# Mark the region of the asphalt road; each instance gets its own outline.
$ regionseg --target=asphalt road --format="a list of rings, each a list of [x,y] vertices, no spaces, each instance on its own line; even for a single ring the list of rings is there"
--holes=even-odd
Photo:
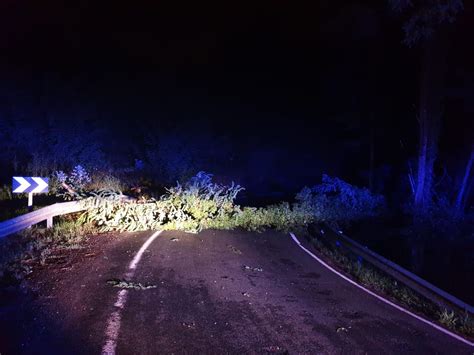
[[[130,264],[139,250],[152,233],[128,233],[117,236],[99,237],[88,249],[65,264],[53,265],[35,273],[29,282],[34,292],[20,293],[3,300],[0,309],[0,353],[51,354],[96,354],[106,351],[121,354],[267,354],[474,354],[474,349],[455,340],[396,310],[349,284],[324,268],[299,248],[288,235],[272,232],[261,234],[237,231],[206,231],[196,235],[174,232],[163,232],[151,243],[134,269],[130,270]],[[113,279],[133,282],[121,286],[145,286],[141,289],[115,287]]]

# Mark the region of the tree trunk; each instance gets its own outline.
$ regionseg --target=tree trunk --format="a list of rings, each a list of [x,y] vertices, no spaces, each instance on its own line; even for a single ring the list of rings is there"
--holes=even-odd
[[[370,123],[370,142],[369,163],[369,188],[371,192],[375,192],[374,189],[375,166],[375,140],[374,113],[371,114]]]
[[[459,190],[457,196],[455,203],[455,211],[457,215],[460,215],[463,211],[465,206],[464,205],[466,201],[465,196],[467,191],[467,187],[469,182],[469,178],[471,173],[472,167],[474,163],[474,144],[471,150],[471,152],[470,157],[466,165],[465,171],[464,172],[464,176]]]
[[[419,140],[418,167],[416,183],[416,187],[414,204],[417,211],[423,210],[425,206],[426,190],[425,186],[426,174],[426,170],[430,168],[427,166],[428,138],[428,134],[426,131],[426,127],[428,123],[428,120],[426,116],[426,111],[421,111],[419,117],[419,128],[420,132],[419,135]]]
[[[418,162],[414,201],[415,212],[422,213],[428,208],[432,201],[434,169],[434,165],[437,155],[437,146],[441,121],[443,93],[443,83],[446,61],[447,44],[445,35],[441,34],[438,37],[425,40],[423,44],[420,81],[419,104],[418,120],[419,122],[419,141]]]

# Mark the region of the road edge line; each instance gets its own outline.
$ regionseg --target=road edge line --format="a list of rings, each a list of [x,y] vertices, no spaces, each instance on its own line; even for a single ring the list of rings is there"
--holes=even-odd
[[[375,297],[381,301],[395,308],[404,313],[409,315],[418,320],[459,341],[464,343],[469,346],[474,347],[474,343],[432,322],[427,320],[408,310],[373,292],[357,283],[341,273],[329,265],[306,248],[304,247],[294,234],[290,232],[291,237],[299,247],[326,268],[345,280],[355,286],[369,294]]]

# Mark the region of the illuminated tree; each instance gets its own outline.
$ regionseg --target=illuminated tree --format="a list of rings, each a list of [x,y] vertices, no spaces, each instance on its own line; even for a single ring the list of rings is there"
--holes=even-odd
[[[458,216],[463,212],[467,199],[469,182],[474,162],[474,145],[473,143],[471,150],[470,156],[467,162],[466,166],[464,170],[463,178],[458,191],[455,203],[455,211]]]
[[[419,144],[417,174],[414,180],[414,202],[415,212],[422,213],[429,207],[432,202],[433,192],[434,164],[437,157],[437,147],[441,123],[442,111],[442,103],[444,96],[444,75],[446,71],[446,63],[448,48],[448,40],[446,24],[454,21],[456,17],[463,9],[463,0],[426,0],[422,1],[402,0],[389,0],[392,9],[405,17],[403,28],[405,35],[403,42],[410,47],[417,45],[421,47],[421,56],[419,86],[418,113],[417,117],[419,124]]]

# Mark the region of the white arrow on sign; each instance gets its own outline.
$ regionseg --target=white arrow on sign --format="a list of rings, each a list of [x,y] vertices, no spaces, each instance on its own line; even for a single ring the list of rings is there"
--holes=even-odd
[[[14,190],[11,192],[16,193],[21,193],[31,186],[31,185],[27,180],[22,177],[13,177],[20,185]]]
[[[30,192],[34,193],[38,193],[43,191],[48,185],[42,178],[38,177],[32,177],[32,179],[39,185]]]

